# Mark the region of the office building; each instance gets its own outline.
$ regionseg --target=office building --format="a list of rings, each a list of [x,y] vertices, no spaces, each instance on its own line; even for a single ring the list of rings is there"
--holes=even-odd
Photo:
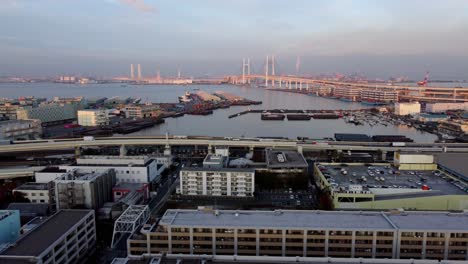
[[[80,110],[77,112],[78,120],[78,124],[82,126],[103,126],[108,125],[110,121],[109,116],[108,110],[104,109],[89,109],[85,110]]]
[[[9,247],[0,252],[0,263],[8,264],[11,263],[42,263],[46,264],[55,263],[84,263],[83,259],[94,251],[96,242],[96,237],[95,216],[93,210],[61,210],[43,222],[23,236]]]
[[[77,118],[77,106],[73,104],[42,104],[37,107],[32,107],[28,106],[17,110],[17,119],[21,120],[32,119],[37,119],[44,123],[57,123],[62,122],[71,121]]]
[[[177,254],[187,254],[269,256],[332,257],[355,258],[433,259],[468,260],[467,250],[468,244],[468,213],[427,212],[408,212],[396,210],[388,212],[320,211],[290,211],[286,210],[268,211],[193,210],[167,210],[156,227],[148,232],[136,234],[129,239],[128,256],[137,256],[160,253]]]
[[[83,156],[76,159],[76,163],[69,165],[59,166],[59,168],[68,171],[76,169],[82,173],[87,173],[102,172],[110,169],[114,169],[116,176],[117,182],[142,183],[147,183],[159,181],[162,172],[166,167],[162,164],[158,164],[153,158],[146,156]]]
[[[39,138],[42,134],[42,128],[40,120],[8,120],[6,121],[0,121],[0,140],[16,140],[21,139],[26,140]]]
[[[406,115],[415,115],[420,113],[421,111],[421,107],[420,103],[416,102],[412,103],[395,103],[395,107],[394,111],[395,115],[405,116]]]
[[[12,243],[17,240],[20,234],[20,212],[17,210],[0,210],[0,245],[5,244]],[[1,259],[0,262],[1,264]]]
[[[396,162],[397,168],[388,163],[375,163],[371,164],[353,163],[314,163],[314,174],[318,187],[330,195],[330,208],[342,209],[381,210],[400,208],[410,210],[468,210],[468,181],[458,175],[436,171],[437,166],[430,161],[434,159],[425,155],[409,157],[401,153]],[[406,170],[398,170],[400,166]]]
[[[220,196],[225,196],[252,197],[255,189],[255,169],[231,168],[185,168],[180,171],[180,193],[183,195],[197,195]]]
[[[12,193],[21,193],[23,197],[27,199],[32,203],[43,203],[47,204],[54,203],[54,186],[52,182],[44,183],[29,182],[22,185],[14,189]]]
[[[112,189],[116,183],[115,171],[112,169],[107,169],[106,171],[89,173],[81,173],[75,170],[66,173],[53,181],[55,192],[56,206],[57,210],[62,209],[84,208],[91,209],[97,209],[102,207],[104,203],[114,201],[112,196],[113,192]]]

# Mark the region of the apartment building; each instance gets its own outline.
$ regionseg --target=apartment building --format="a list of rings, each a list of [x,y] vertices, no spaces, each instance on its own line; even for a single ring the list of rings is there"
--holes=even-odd
[[[62,209],[70,209],[80,207],[80,208],[95,209],[101,208],[104,204],[104,203],[113,201],[113,193],[112,189],[116,183],[115,171],[112,169],[105,170],[107,171],[90,173],[79,173],[77,169],[66,173],[53,181],[55,192],[56,204],[57,210]]]
[[[94,250],[96,242],[96,237],[95,216],[93,210],[61,210],[37,226],[8,247],[0,251],[0,263],[8,264],[11,263],[39,263],[43,264],[62,263],[83,263],[83,258],[87,256]]]
[[[108,169],[115,169],[116,177],[117,182],[142,183],[148,183],[159,180],[162,172],[166,167],[162,164],[158,164],[156,160],[147,156],[83,156],[76,159],[75,164],[60,166],[59,168],[68,171],[76,169],[80,172],[86,173],[101,172],[105,171]]]
[[[85,110],[80,110],[77,112],[78,120],[78,124],[82,126],[101,126],[108,125],[110,121],[109,116],[108,110],[104,109],[89,109]]]
[[[54,186],[52,182],[44,183],[28,182],[14,189],[12,193],[22,193],[23,197],[27,199],[32,203],[45,203],[47,204],[54,203]]]
[[[42,135],[42,130],[41,121],[37,120],[9,120],[7,121],[0,121],[0,139],[5,140],[9,140],[26,139],[24,140],[32,139],[36,139]]]
[[[192,210],[175,210],[168,210],[153,230],[133,235],[128,241],[128,256],[138,256],[161,253],[198,255],[279,256],[359,258],[430,259],[468,260],[468,214],[464,213],[392,211],[388,212],[324,211],[290,211],[286,210],[268,211]]]
[[[255,169],[235,168],[185,168],[180,171],[180,193],[184,195],[232,196],[245,197],[253,196],[255,188]]]

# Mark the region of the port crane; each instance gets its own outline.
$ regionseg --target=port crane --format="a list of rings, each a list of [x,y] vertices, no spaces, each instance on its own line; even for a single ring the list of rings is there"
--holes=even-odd
[[[428,82],[429,74],[429,72],[426,72],[426,74],[424,80],[417,82],[418,86],[426,86]]]

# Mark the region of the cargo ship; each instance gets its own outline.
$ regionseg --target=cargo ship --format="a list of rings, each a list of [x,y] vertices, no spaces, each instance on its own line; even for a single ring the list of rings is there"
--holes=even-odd
[[[310,120],[311,118],[311,116],[304,114],[288,114],[287,117],[287,119],[293,121],[306,120]]]
[[[281,114],[262,114],[261,116],[261,120],[283,120],[285,119],[285,115]]]

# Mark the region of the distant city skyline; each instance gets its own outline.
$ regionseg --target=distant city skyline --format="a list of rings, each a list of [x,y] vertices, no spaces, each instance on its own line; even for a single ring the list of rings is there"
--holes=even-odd
[[[143,76],[156,76],[157,69],[161,69],[161,75],[176,76],[179,68],[184,76],[216,76],[241,73],[242,58],[252,58],[252,72],[262,72],[265,56],[275,54],[278,63],[277,74],[295,74],[296,58],[300,56],[300,74],[364,73],[371,78],[388,78],[392,76],[407,76],[412,79],[422,79],[426,71],[431,71],[431,79],[468,79],[468,1],[458,0],[439,1],[433,0],[360,1],[342,0],[315,1],[299,0],[288,1],[272,0],[239,0],[235,1],[203,0],[188,1],[178,0],[89,0],[71,1],[49,0],[2,0],[0,4],[0,23],[5,26],[0,29],[0,76],[24,76],[39,77],[63,74],[97,76],[129,76],[129,64],[141,64]]]

